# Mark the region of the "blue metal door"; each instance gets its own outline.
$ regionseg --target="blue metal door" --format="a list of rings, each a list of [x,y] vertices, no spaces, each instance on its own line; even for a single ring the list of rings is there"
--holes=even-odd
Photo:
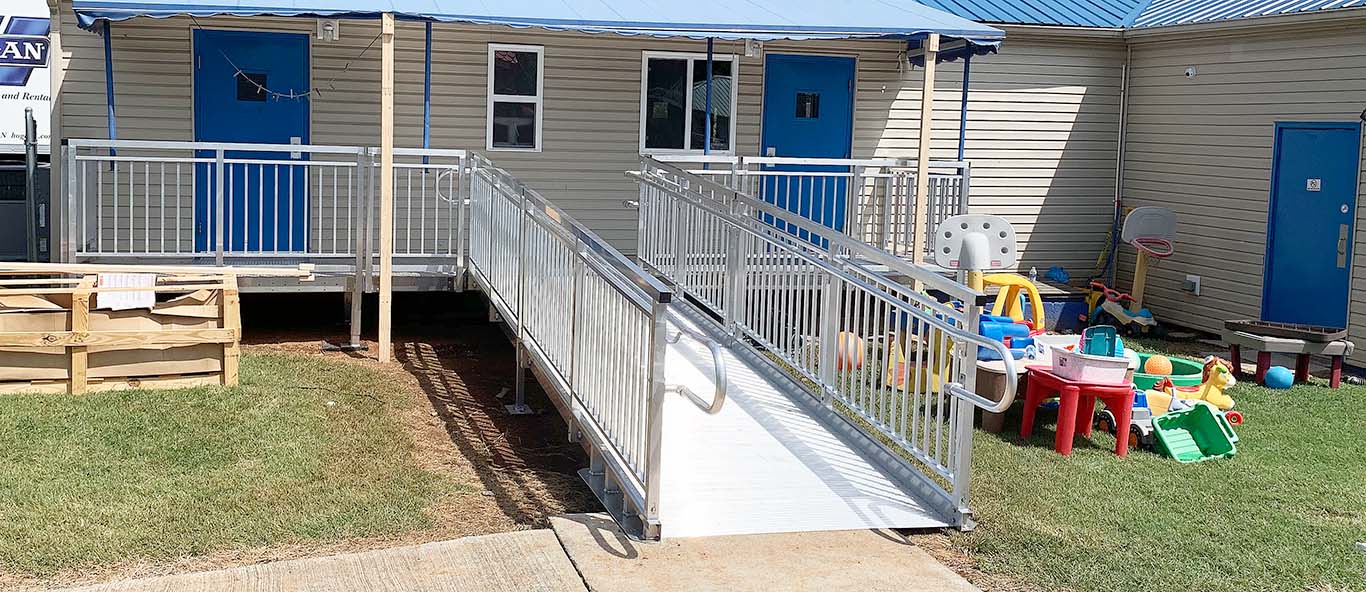
[[[854,96],[855,62],[853,58],[821,56],[768,54],[766,59],[763,102],[762,155],[801,158],[850,158],[851,152]],[[762,184],[758,191],[765,200],[828,227],[844,230],[845,205],[848,179],[802,173],[848,172],[850,168],[813,165],[774,165],[764,170],[794,173],[760,176]]]
[[[309,144],[309,100],[307,96],[290,97],[309,90],[309,46],[308,35],[196,29],[194,33],[195,55],[194,75],[195,141],[244,143]],[[225,206],[225,249],[238,252],[294,252],[306,250],[308,167],[290,164],[308,159],[304,153],[228,151],[224,157],[246,161],[226,166],[224,178]],[[202,252],[216,245],[214,193],[218,184],[213,163],[196,165],[195,220],[195,247]],[[214,158],[214,151],[198,151],[199,158]]]
[[[1265,320],[1345,328],[1348,314],[1355,212],[1361,156],[1361,123],[1318,123],[1296,122],[1276,124],[1268,228],[1262,316]]]

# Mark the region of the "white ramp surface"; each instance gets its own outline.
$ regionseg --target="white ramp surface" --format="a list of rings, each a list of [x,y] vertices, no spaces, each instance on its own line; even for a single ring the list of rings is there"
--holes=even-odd
[[[913,495],[901,488],[859,452],[851,447],[792,398],[808,396],[803,393],[786,394],[728,349],[725,353],[729,382],[729,397],[718,414],[710,415],[685,396],[668,396],[665,402],[660,513],[662,538],[789,532],[892,528],[935,528],[949,525]],[[669,384],[685,385],[708,402],[714,393],[712,357],[705,344],[686,334],[666,353],[666,376]],[[677,335],[679,323],[701,336],[709,332],[672,314],[669,332]]]

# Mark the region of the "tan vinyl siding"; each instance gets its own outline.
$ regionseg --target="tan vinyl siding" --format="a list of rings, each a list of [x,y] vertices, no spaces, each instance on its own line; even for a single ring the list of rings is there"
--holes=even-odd
[[[1366,34],[1359,28],[1271,34],[1135,43],[1125,167],[1125,197],[1127,206],[1162,205],[1178,213],[1177,254],[1150,270],[1146,302],[1162,320],[1217,333],[1226,319],[1259,317],[1262,296],[1274,124],[1278,121],[1356,121],[1366,92]],[[1360,344],[1366,335],[1366,254],[1366,213],[1359,206],[1350,323],[1352,338]],[[1202,276],[1201,297],[1181,290],[1186,273]],[[1133,249],[1122,247],[1125,278],[1132,272]],[[1366,363],[1366,351],[1353,357],[1354,364]],[[1187,79],[1185,69],[1194,65],[1198,75]],[[1360,176],[1366,192],[1366,169]]]
[[[1036,38],[1012,33],[999,54],[976,57],[971,68],[966,157],[973,165],[970,198],[973,211],[1004,216],[1015,226],[1021,250],[1020,269],[1038,268],[1040,275],[1053,265],[1064,266],[1074,278],[1085,278],[1094,270],[1098,250],[1103,246],[1113,208],[1123,45],[1109,40],[1072,41]],[[899,94],[891,92],[898,79],[894,62],[885,69],[861,68],[856,148],[859,155],[915,157],[920,103],[919,71],[901,74],[903,89]],[[939,65],[931,155],[937,159],[956,159],[962,74],[961,61]]]
[[[1113,192],[1122,47],[1118,43],[1041,40],[1022,35],[1007,42],[1000,54],[979,57],[974,63],[966,156],[974,162],[971,199],[975,210],[1008,216],[1017,226],[1026,266],[1064,265],[1077,277],[1088,274],[1105,234]],[[641,51],[704,51],[701,41],[436,24],[433,43],[432,147],[483,149],[485,142],[487,43],[545,45],[544,144],[540,153],[494,151],[489,155],[625,251],[635,249],[635,214],[620,204],[637,192],[622,172],[638,167]],[[185,18],[139,19],[114,24],[113,51],[119,138],[192,140],[191,20]],[[904,43],[892,41],[767,42],[765,52],[833,53],[858,58],[854,157],[916,157],[921,72],[904,65]],[[312,100],[312,144],[377,145],[378,141],[378,47],[360,54],[379,31],[376,21],[343,21],[338,43],[312,42],[313,85],[321,91]],[[101,36],[78,30],[68,20],[66,49],[76,55],[63,92],[67,104],[61,131],[69,138],[104,138],[107,129]],[[423,31],[420,24],[400,22],[397,34],[396,146],[419,146],[421,140]],[[761,129],[762,59],[740,57],[736,145],[740,154],[758,154]],[[940,65],[933,150],[935,159],[955,159],[962,63]],[[203,18],[200,26],[313,33],[313,19]],[[330,199],[314,200],[313,221],[330,219]],[[742,43],[717,41],[716,52],[743,55]]]

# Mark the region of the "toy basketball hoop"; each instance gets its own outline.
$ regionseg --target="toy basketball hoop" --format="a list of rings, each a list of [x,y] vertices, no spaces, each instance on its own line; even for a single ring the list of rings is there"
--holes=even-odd
[[[1135,248],[1151,256],[1159,258],[1165,258],[1171,256],[1174,252],[1174,248],[1171,242],[1165,239],[1154,237],[1139,237],[1130,242]]]
[[[1121,233],[1121,239],[1139,250],[1134,273],[1133,299],[1129,309],[1136,314],[1142,309],[1143,296],[1149,257],[1166,258],[1174,254],[1174,246],[1176,223],[1174,212],[1166,208],[1149,206],[1136,208],[1126,216]]]
[[[1168,257],[1174,253],[1174,246],[1176,222],[1174,214],[1171,209],[1149,206],[1136,208],[1127,215],[1122,228],[1121,239],[1140,251],[1159,258]]]

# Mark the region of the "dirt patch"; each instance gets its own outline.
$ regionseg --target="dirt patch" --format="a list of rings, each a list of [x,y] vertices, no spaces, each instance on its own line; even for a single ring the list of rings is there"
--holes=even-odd
[[[928,553],[937,560],[984,592],[1040,592],[1041,588],[1001,575],[988,573],[978,568],[977,562],[968,551],[954,544],[951,536],[944,534],[916,534],[909,537],[911,542]]]
[[[17,590],[72,586],[113,580],[210,570],[282,560],[323,556],[522,529],[548,527],[551,515],[601,511],[601,506],[575,472],[589,463],[581,447],[568,441],[567,426],[529,372],[526,395],[537,416],[509,416],[502,407],[513,399],[514,349],[498,325],[489,323],[476,295],[399,295],[395,327],[395,363],[378,363],[376,342],[366,339],[366,352],[321,351],[323,341],[342,342],[347,336],[339,297],[299,295],[288,298],[244,298],[244,352],[276,351],[315,356],[368,367],[389,377],[391,384],[405,394],[401,406],[390,409],[412,436],[417,464],[462,485],[427,509],[433,526],[399,536],[284,545],[252,549],[219,551],[167,561],[129,561],[37,580],[0,574],[0,589]]]

